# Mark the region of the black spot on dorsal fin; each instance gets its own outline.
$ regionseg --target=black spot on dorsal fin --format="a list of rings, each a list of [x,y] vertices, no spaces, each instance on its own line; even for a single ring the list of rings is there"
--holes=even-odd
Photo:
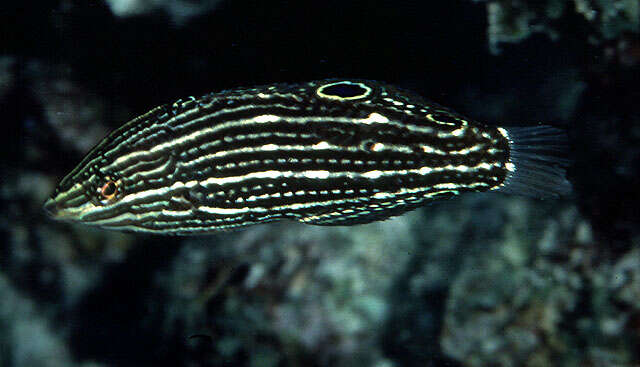
[[[364,98],[371,95],[373,88],[361,82],[347,81],[338,81],[325,84],[318,87],[317,92],[318,96],[329,99],[340,100],[351,100]]]
[[[323,94],[331,95],[343,98],[357,97],[362,95],[366,93],[366,89],[361,86],[357,84],[345,83],[338,83],[327,87],[323,89]]]

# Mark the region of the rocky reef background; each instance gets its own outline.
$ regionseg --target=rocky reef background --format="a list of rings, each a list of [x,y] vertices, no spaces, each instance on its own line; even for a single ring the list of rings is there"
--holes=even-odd
[[[377,366],[637,366],[640,361],[640,75],[639,2],[628,0],[462,0],[439,2],[397,1],[300,1],[128,0],[82,1],[55,0],[3,3],[0,22],[0,109],[3,129],[0,140],[0,366]],[[353,77],[382,80],[410,89],[483,122],[506,125],[526,125],[542,121],[566,128],[571,139],[573,197],[548,202],[503,195],[471,195],[434,204],[393,220],[354,227],[316,227],[283,222],[205,237],[182,238],[130,235],[53,222],[45,217],[40,206],[59,180],[107,131],[158,104],[227,88],[286,81],[294,82],[329,77]]]

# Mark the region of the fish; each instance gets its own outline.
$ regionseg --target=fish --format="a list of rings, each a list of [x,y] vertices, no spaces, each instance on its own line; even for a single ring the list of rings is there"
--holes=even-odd
[[[369,223],[400,215],[434,201],[472,192],[499,192],[530,196],[543,199],[564,196],[572,191],[566,176],[567,161],[560,154],[567,146],[564,130],[546,125],[523,127],[498,127],[477,122],[416,94],[381,82],[357,79],[327,79],[295,84],[275,84],[250,88],[240,88],[183,99],[157,107],[118,128],[97,144],[73,170],[62,179],[44,205],[44,210],[55,219],[129,232],[182,235],[205,234],[279,220],[291,220],[314,225],[352,225]]]

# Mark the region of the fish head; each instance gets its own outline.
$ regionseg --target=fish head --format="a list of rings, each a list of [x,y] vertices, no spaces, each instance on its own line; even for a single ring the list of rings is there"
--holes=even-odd
[[[92,224],[99,218],[99,213],[111,210],[119,203],[126,192],[126,186],[125,181],[117,170],[107,170],[110,161],[98,159],[98,154],[94,154],[90,154],[59,183],[52,194],[43,205],[45,212],[54,219],[59,220]]]
[[[133,139],[128,143],[123,137],[133,136],[132,130],[138,131],[148,118],[152,118],[155,113],[146,115],[144,120],[138,119],[129,123],[105,137],[96,147],[92,149],[76,167],[59,182],[54,191],[43,206],[44,211],[53,219],[98,226],[103,228],[127,231],[142,231],[138,225],[142,220],[143,207],[160,205],[159,195],[153,196],[148,193],[171,184],[175,167],[171,152],[155,153],[143,145],[136,145],[141,141]],[[163,141],[152,141],[159,144]]]

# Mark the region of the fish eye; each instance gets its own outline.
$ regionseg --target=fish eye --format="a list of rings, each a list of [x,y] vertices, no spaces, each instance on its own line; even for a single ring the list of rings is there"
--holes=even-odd
[[[115,198],[118,193],[121,182],[120,180],[115,180],[111,178],[107,178],[103,185],[98,189],[99,197],[101,204],[105,204],[111,201]]]

